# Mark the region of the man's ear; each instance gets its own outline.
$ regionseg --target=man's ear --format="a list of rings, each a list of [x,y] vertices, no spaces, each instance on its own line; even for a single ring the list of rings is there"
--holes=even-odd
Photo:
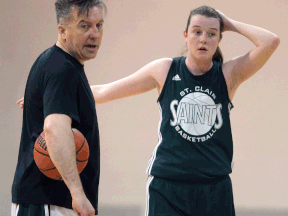
[[[66,40],[67,34],[66,36],[67,32],[67,27],[64,25],[59,24],[58,27],[59,36],[60,36],[62,40],[66,41]]]

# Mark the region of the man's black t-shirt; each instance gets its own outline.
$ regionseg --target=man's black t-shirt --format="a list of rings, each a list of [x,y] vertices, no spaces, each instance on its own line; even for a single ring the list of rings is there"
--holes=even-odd
[[[87,165],[80,175],[85,193],[97,212],[100,159],[99,135],[97,119],[95,107],[95,103],[83,66],[73,57],[55,45],[42,53],[37,59],[31,69],[26,86],[24,99],[23,122],[21,139],[17,166],[12,187],[12,202],[20,204],[50,204],[68,208],[72,208],[72,201],[70,193],[64,182],[50,179],[40,172],[34,161],[33,152],[34,142],[43,130],[44,120],[49,114],[64,114],[72,118],[72,128],[76,128],[81,131],[88,141],[90,152],[90,157]]]

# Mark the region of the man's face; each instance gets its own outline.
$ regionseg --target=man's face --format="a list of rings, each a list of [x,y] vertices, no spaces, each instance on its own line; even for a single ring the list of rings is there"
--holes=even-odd
[[[103,10],[99,7],[95,6],[95,7],[90,8],[88,17],[87,15],[87,11],[85,11],[78,16],[78,10],[75,6],[71,8],[71,19],[68,25],[64,27],[65,31],[64,36],[64,45],[67,51],[74,57],[82,64],[86,61],[95,58],[98,50],[101,44],[102,37],[103,33],[103,25],[104,21],[103,16]]]

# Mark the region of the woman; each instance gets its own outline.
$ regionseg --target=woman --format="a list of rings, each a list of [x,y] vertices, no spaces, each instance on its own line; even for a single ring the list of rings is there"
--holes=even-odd
[[[158,102],[160,110],[159,141],[151,157],[147,170],[148,177],[147,190],[146,216],[163,215],[171,216],[184,215],[230,216],[235,215],[231,181],[229,175],[232,171],[231,166],[233,149],[229,113],[233,106],[231,102],[239,85],[258,71],[268,60],[279,44],[279,38],[274,34],[261,28],[236,21],[229,18],[222,13],[206,6],[202,6],[191,11],[186,28],[183,33],[188,49],[188,57],[167,58],[156,60],[145,66],[135,73],[123,79],[104,85],[90,86],[97,104],[142,93],[157,88],[159,95]],[[241,34],[254,43],[256,47],[247,53],[224,63],[222,55],[218,46],[221,40],[223,31],[231,31]],[[23,105],[20,99],[17,104]]]

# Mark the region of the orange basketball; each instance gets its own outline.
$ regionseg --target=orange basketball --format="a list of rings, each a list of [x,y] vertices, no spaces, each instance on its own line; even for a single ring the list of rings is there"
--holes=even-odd
[[[60,174],[54,165],[50,158],[46,144],[45,137],[45,132],[43,131],[39,136],[35,142],[34,147],[34,159],[37,166],[43,174],[52,179],[57,180],[62,180],[62,178]],[[89,156],[89,148],[88,143],[83,134],[78,130],[74,128],[71,130],[73,131],[76,147],[76,158],[78,169],[79,174],[81,173],[86,166],[88,162]]]

